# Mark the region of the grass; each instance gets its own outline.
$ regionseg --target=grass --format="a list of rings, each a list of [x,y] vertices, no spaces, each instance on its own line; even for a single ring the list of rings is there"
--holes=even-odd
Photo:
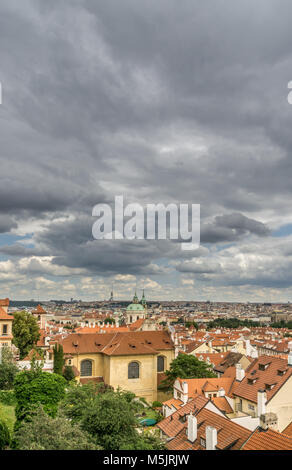
[[[14,406],[4,405],[4,404],[0,402],[0,420],[4,421],[8,427],[11,434],[12,436],[14,424],[16,419],[15,418],[15,408]]]

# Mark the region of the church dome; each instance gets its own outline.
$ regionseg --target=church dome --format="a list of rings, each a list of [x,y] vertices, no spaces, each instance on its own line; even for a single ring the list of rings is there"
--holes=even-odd
[[[143,312],[145,311],[144,307],[141,304],[133,303],[129,305],[128,306],[126,310],[129,311],[138,311]]]

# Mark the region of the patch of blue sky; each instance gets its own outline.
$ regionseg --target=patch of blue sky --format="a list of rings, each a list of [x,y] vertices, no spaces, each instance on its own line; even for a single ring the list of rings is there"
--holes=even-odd
[[[12,245],[16,243],[21,243],[24,239],[25,241],[25,246],[33,246],[33,240],[31,244],[30,245],[27,241],[31,239],[31,236],[29,235],[24,236],[20,236],[12,234],[6,234],[0,234],[0,246],[8,245]]]
[[[276,237],[283,237],[288,236],[292,234],[292,224],[286,224],[275,230],[271,232],[271,236]]]

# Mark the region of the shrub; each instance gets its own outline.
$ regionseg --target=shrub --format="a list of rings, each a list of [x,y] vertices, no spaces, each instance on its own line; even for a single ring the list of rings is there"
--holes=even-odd
[[[10,435],[9,430],[6,424],[2,421],[0,421],[0,450],[3,450],[9,446],[10,442]]]
[[[0,390],[0,402],[4,404],[5,405],[12,406],[16,404],[16,400],[15,395],[13,390]]]
[[[23,371],[16,376],[15,383],[15,395],[17,403],[15,412],[18,426],[20,422],[30,415],[34,407],[39,405],[43,405],[44,411],[53,417],[56,416],[59,401],[63,399],[65,395],[66,380],[61,376],[57,374],[39,371]]]

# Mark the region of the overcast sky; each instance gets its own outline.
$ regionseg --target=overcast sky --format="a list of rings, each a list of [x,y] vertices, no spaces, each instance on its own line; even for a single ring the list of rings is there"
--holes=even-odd
[[[38,0],[1,0],[0,5],[0,79],[2,86],[2,103],[0,107],[1,176],[0,195],[0,296],[15,299],[108,299],[113,282],[115,298],[131,299],[137,284],[139,296],[144,285],[147,298],[166,300],[181,299],[231,301],[292,301],[292,106],[287,103],[288,82],[292,80],[292,0],[204,0],[100,0]],[[183,252],[177,241],[118,240],[94,240],[92,236],[92,207],[99,202],[112,203],[116,195],[123,195],[126,202],[187,202],[201,205],[201,247],[195,251]]]

